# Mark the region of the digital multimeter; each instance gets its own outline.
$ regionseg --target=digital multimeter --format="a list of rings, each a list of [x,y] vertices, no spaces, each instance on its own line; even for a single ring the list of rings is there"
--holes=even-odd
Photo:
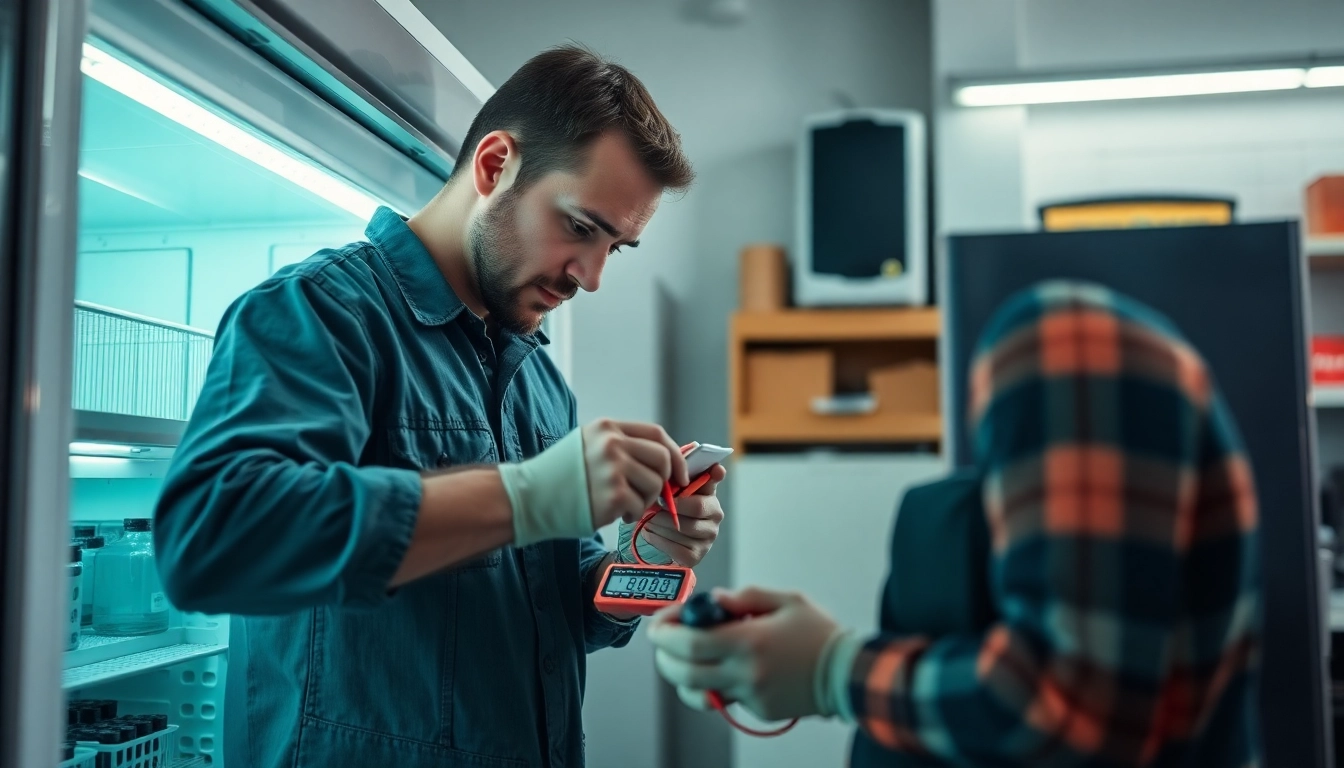
[[[696,581],[694,572],[689,568],[675,565],[667,566],[640,564],[613,563],[607,569],[594,600],[595,606],[604,613],[622,613],[644,615],[651,615],[669,605],[682,603],[694,592]]]
[[[593,604],[603,613],[651,615],[669,605],[684,603],[694,591],[696,582],[694,573],[690,568],[676,565],[657,565],[644,562],[638,555],[637,539],[644,525],[665,508],[671,513],[674,523],[679,526],[674,499],[693,494],[708,482],[711,468],[731,454],[732,449],[705,444],[693,443],[682,448],[691,482],[685,487],[673,492],[669,485],[665,490],[662,507],[655,506],[646,513],[635,530],[632,550],[638,563],[611,563],[603,575]]]

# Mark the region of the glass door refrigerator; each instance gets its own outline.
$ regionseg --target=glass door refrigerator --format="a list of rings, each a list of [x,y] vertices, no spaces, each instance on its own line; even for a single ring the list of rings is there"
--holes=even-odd
[[[363,239],[364,224],[381,204],[408,216],[440,190],[468,125],[492,88],[406,0],[25,0],[0,4],[0,403],[0,607],[4,617],[0,643],[0,766],[109,766],[143,768],[222,764],[230,617],[181,613],[169,603],[147,569],[153,503],[201,384],[221,314],[240,293],[320,248]]]

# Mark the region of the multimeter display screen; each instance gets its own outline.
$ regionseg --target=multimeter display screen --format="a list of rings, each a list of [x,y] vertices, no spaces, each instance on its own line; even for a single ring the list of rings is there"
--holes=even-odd
[[[651,571],[632,568],[628,569],[613,569],[602,592],[605,597],[620,598],[674,600],[680,590],[684,574],[673,571]]]

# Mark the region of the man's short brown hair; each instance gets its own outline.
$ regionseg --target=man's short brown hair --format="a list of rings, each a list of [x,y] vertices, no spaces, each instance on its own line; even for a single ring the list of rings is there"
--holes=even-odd
[[[607,61],[580,46],[567,45],[545,51],[526,62],[483,104],[464,140],[452,178],[466,172],[478,143],[491,131],[506,130],[514,137],[522,160],[517,183],[523,189],[551,171],[580,169],[589,145],[603,133],[614,128],[624,132],[653,180],[667,190],[682,191],[690,186],[695,173],[681,150],[680,138],[638,78],[622,66]]]

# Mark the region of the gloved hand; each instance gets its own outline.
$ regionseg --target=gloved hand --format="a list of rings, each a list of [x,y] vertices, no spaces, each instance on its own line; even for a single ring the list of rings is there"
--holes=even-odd
[[[711,468],[709,481],[691,496],[675,500],[680,522],[680,530],[674,527],[669,513],[661,512],[644,527],[639,542],[639,553],[645,562],[660,565],[678,564],[687,567],[697,566],[708,553],[716,539],[724,513],[716,493],[718,484],[726,477],[726,469],[720,464]],[[628,563],[636,562],[631,550],[636,522],[621,523],[617,549],[619,562]]]
[[[775,720],[819,714],[829,716],[836,713],[835,695],[843,695],[845,680],[835,680],[837,673],[846,676],[860,645],[856,636],[847,632],[803,595],[748,588],[736,593],[714,590],[715,597],[730,614],[741,616],[754,615],[705,631],[682,626],[677,619],[681,606],[671,606],[655,615],[648,636],[656,648],[656,666],[662,676],[676,687],[683,702],[698,709],[707,708],[706,692],[717,689],[729,702],[739,702],[761,719]],[[848,657],[836,663],[835,655],[839,651]]]
[[[521,463],[500,465],[499,471],[512,508],[516,547],[548,539],[585,537],[617,519],[637,520],[658,496],[668,478],[683,485],[689,482],[685,461],[677,444],[658,425],[601,419],[574,431],[542,453]]]

